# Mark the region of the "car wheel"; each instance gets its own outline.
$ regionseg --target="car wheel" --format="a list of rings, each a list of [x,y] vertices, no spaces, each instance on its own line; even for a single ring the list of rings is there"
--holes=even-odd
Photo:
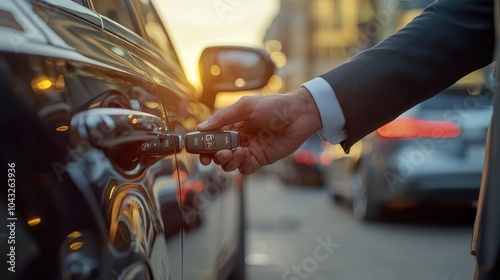
[[[327,186],[329,187],[329,191],[330,197],[334,203],[340,203],[344,201],[344,197],[338,193],[336,191],[333,186]]]
[[[281,177],[282,182],[287,186],[296,184],[297,180],[297,176],[296,173],[287,169],[288,170],[285,170]]]
[[[335,175],[330,169],[329,172],[324,171],[323,176],[324,174],[323,180],[325,188],[327,188],[330,197],[334,203],[339,203],[343,201],[343,197],[338,193],[337,193],[335,185]]]
[[[368,189],[366,179],[366,177],[358,168],[352,176],[351,181],[351,186],[353,190],[352,207],[353,213],[356,218],[366,221],[371,220],[377,220],[380,216],[379,206],[373,200]]]
[[[330,194],[332,199],[335,203],[339,203],[342,202],[343,198],[342,200],[342,196],[339,196],[341,195],[334,193],[332,193]]]

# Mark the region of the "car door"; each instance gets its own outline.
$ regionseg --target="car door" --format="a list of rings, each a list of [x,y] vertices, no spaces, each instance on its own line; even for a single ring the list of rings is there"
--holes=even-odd
[[[500,55],[500,32],[500,6],[498,2],[495,2],[495,16],[496,38],[496,52],[495,56],[497,60],[495,69],[492,105],[494,109],[488,133],[484,167],[474,228],[471,247],[471,253],[476,256],[476,267],[474,279],[479,280],[484,280],[497,279],[500,274],[500,243],[498,238],[500,234],[499,211],[499,205],[498,200],[500,196],[500,175],[497,171],[500,164],[500,91],[498,86],[500,81],[500,69],[498,66]]]
[[[155,82],[135,57],[141,55],[138,49],[147,48],[148,43],[128,29],[102,17],[98,13],[68,0],[48,1],[22,2],[27,11],[32,11],[38,16],[35,21],[59,52],[54,52],[54,58],[44,62],[49,69],[50,79],[60,86],[65,99],[64,120],[54,117],[49,118],[59,127],[66,126],[61,132],[69,138],[72,156],[69,162],[55,163],[55,172],[79,174],[79,183],[86,182],[90,187],[89,191],[96,199],[106,226],[107,242],[112,249],[112,258],[97,261],[113,262],[111,276],[117,278],[142,278],[181,279],[180,249],[181,243],[178,179],[175,156],[180,141],[172,135]],[[127,7],[114,6],[115,11],[120,18],[128,20],[132,29],[137,24]],[[43,111],[48,116],[56,116],[60,107],[54,107],[55,112]]]
[[[233,197],[222,198],[220,194],[224,190],[229,190],[232,176],[213,166],[207,168],[200,165],[197,155],[191,155],[183,151],[176,155],[177,163],[176,178],[180,188],[178,200],[180,207],[181,248],[179,253],[182,257],[182,271],[183,279],[211,279],[216,278],[227,262],[235,248],[236,232],[240,229],[233,226],[240,217],[236,211],[225,215],[224,206],[238,204],[237,196],[239,192],[232,191]],[[168,116],[170,126],[173,134],[183,136],[188,132],[193,131],[197,124],[209,117],[211,112],[209,108],[197,101],[195,89],[187,81],[165,29],[150,1],[127,1],[93,2],[94,9],[100,13],[122,21],[122,17],[116,16],[114,7],[126,6],[136,19],[132,25],[125,21],[132,28],[137,27],[136,32],[149,42],[149,46],[138,45],[136,41],[131,41],[124,43],[134,59],[150,76],[157,85],[159,93]],[[107,17],[103,17],[103,28],[118,30]],[[229,231],[222,230],[223,224],[227,220]],[[179,258],[173,260],[171,257],[171,262],[180,265]],[[232,241],[231,246],[224,246],[227,240]],[[171,231],[166,221],[165,223],[167,232]],[[127,33],[123,29],[118,32]]]
[[[235,247],[235,241],[230,249],[225,247],[226,240],[236,236],[236,228],[230,227],[240,218],[238,214],[239,208],[232,212],[233,206],[239,202],[238,197],[239,193],[232,192],[233,197],[224,194],[234,188],[234,174],[229,174],[214,165],[206,167],[201,165],[197,156],[183,151],[176,155],[178,165],[179,181],[181,188],[181,199],[183,238],[183,271],[184,279],[216,279]],[[158,48],[159,52],[149,52],[150,60],[140,61],[157,83],[160,94],[166,109],[172,130],[175,134],[184,135],[195,130],[196,125],[210,116],[211,110],[205,105],[198,101],[196,90],[188,82],[180,66],[166,69],[165,65],[179,63],[163,24],[150,1],[130,1],[140,22],[140,34]],[[228,230],[223,229],[228,222]],[[231,213],[226,214],[229,209]]]

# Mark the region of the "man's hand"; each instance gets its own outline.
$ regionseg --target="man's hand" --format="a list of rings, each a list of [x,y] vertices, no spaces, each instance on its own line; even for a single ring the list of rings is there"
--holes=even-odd
[[[244,97],[234,104],[224,109],[218,111],[206,121],[198,125],[197,129],[201,131],[218,130],[237,130],[240,135],[240,147],[234,150],[223,150],[211,155],[200,155],[201,164],[208,165],[212,160],[217,164],[221,165],[225,171],[232,171],[238,168],[242,174],[252,174],[264,165],[268,165],[287,156],[299,148],[302,143],[314,133],[321,129],[321,119],[316,105],[310,93],[304,88],[300,88],[290,93],[265,96]]]

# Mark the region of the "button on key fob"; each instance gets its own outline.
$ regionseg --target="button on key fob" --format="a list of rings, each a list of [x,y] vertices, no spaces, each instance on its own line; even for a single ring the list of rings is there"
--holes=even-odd
[[[188,133],[185,137],[185,143],[187,152],[196,154],[209,153],[214,153],[220,150],[230,149],[234,149],[239,146],[239,136],[238,132],[234,131],[208,131],[204,132],[194,132]]]

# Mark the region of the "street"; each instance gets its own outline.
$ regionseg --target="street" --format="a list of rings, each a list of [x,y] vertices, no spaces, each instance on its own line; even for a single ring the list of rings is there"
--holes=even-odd
[[[431,211],[425,211],[425,217],[419,214],[400,219],[381,222],[364,223],[355,219],[347,205],[334,204],[323,188],[313,187],[284,186],[278,178],[271,174],[259,174],[246,177],[247,219],[247,275],[250,280],[285,279],[296,280],[300,279],[379,280],[453,280],[472,279],[474,268],[474,258],[469,254],[469,250],[473,221],[473,211],[463,213],[459,211],[438,215]]]

